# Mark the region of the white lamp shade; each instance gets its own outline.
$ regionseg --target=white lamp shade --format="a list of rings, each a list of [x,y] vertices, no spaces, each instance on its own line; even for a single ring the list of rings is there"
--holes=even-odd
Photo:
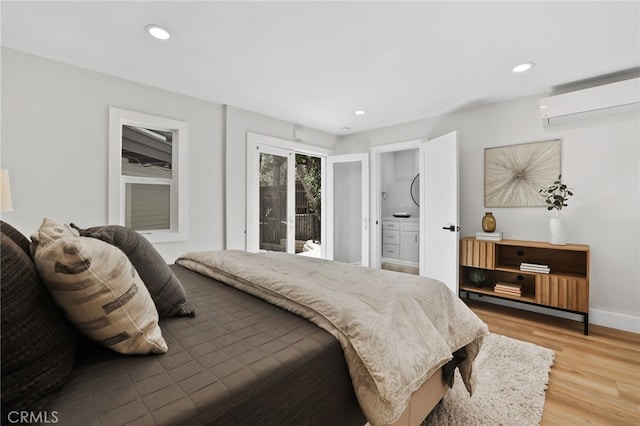
[[[0,169],[0,211],[13,211],[12,200],[8,170],[4,169]]]

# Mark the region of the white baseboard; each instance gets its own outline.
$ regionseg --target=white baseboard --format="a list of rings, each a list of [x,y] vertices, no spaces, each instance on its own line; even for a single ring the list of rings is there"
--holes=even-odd
[[[640,317],[611,312],[598,309],[590,309],[590,323],[616,329],[640,334]]]
[[[593,324],[611,328],[640,334],[640,317],[636,317],[628,315],[597,309],[589,309],[589,324]],[[582,322],[582,315],[557,310],[540,306],[523,304],[493,297],[485,295],[481,297],[475,294],[470,294],[470,298],[487,302],[550,315]]]

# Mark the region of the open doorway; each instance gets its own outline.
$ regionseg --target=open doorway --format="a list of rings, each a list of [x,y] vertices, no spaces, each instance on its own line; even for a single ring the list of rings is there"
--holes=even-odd
[[[373,147],[371,151],[372,171],[371,208],[372,221],[371,238],[371,265],[375,267],[413,273],[420,273],[420,218],[421,212],[419,197],[420,147],[425,139],[416,139]]]
[[[419,180],[419,148],[413,148],[381,153],[379,162],[380,180],[380,210],[382,225],[381,237],[382,243],[380,268],[419,275],[419,192],[417,188]]]
[[[444,282],[457,294],[458,250],[459,233],[458,220],[458,169],[457,132],[452,132],[433,139],[419,139],[373,147],[371,151],[372,171],[371,210],[372,214],[371,251],[371,266],[381,268],[384,259],[397,257],[396,264],[401,264],[400,260],[407,259],[412,262],[417,254],[420,275],[438,279]],[[394,154],[392,162],[397,170],[385,175],[383,163],[385,156]],[[411,194],[416,194],[417,213],[414,217]],[[383,210],[383,197],[392,202]],[[392,190],[400,195],[398,200],[390,194]],[[385,252],[385,245],[390,250],[397,249],[397,253]],[[417,151],[417,172],[413,165]],[[392,183],[383,189],[384,182]],[[418,182],[418,188],[409,182]],[[411,219],[418,220],[411,224]],[[387,245],[395,241],[395,245]]]

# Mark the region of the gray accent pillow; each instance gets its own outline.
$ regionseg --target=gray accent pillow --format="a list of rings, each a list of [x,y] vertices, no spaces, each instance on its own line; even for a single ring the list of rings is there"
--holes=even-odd
[[[1,371],[2,391],[1,395],[2,417],[1,423],[6,424],[9,411],[31,411],[36,412],[45,410],[67,379],[74,365],[77,334],[71,325],[66,321],[39,278],[34,265],[28,253],[29,247],[29,240],[17,231],[10,236],[2,232],[1,237],[1,275],[0,279],[1,295]],[[10,226],[3,221],[1,230],[6,231]]]
[[[182,284],[168,266],[162,257],[148,240],[137,232],[128,228],[116,225],[98,226],[85,229],[81,229],[72,223],[71,227],[75,228],[81,236],[99,239],[119,248],[125,254],[136,269],[140,277],[146,286],[155,304],[160,317],[186,316],[193,317],[195,312],[187,307],[187,298]]]

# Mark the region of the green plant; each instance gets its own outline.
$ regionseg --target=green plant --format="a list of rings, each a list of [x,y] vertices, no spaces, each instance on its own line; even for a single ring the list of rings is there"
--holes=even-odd
[[[560,210],[564,207],[568,206],[567,203],[568,198],[573,195],[573,190],[566,185],[562,183],[561,179],[561,175],[559,175],[557,180],[553,182],[553,184],[547,188],[538,190],[545,198],[548,205],[547,208],[549,211],[555,209]]]
[[[484,270],[478,269],[472,269],[469,273],[469,281],[470,281],[475,284],[476,287],[482,287],[486,279],[486,273]]]

